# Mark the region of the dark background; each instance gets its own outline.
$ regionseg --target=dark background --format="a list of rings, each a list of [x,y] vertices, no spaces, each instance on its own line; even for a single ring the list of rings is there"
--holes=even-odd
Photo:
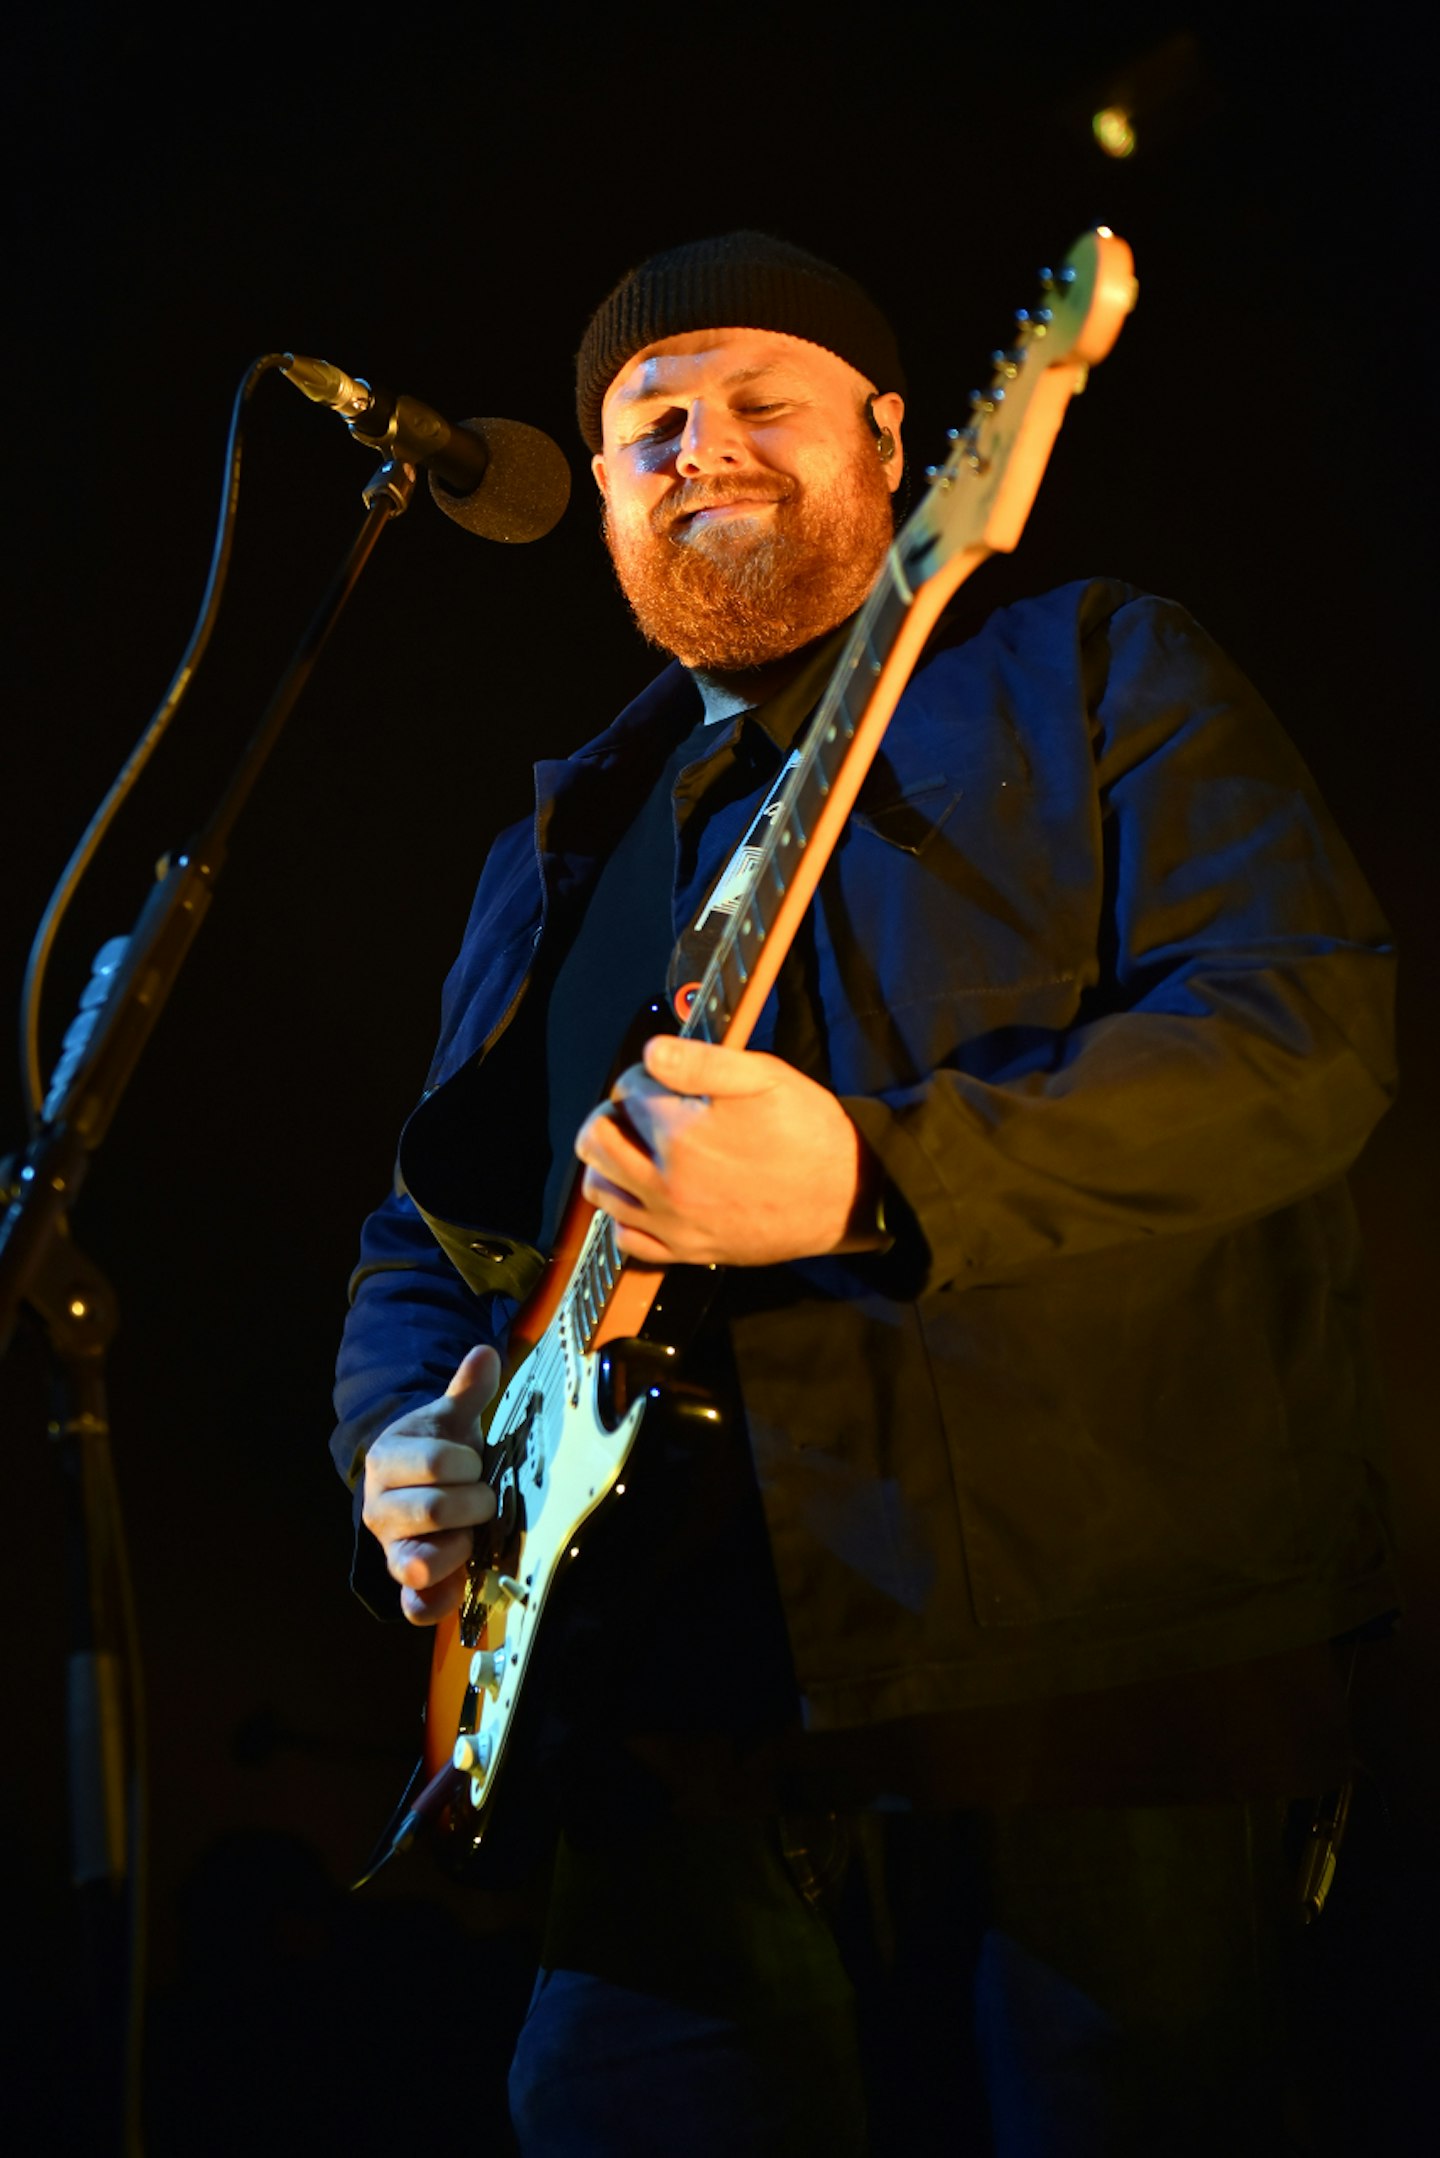
[[[490,835],[530,802],[529,763],[588,738],[652,671],[604,570],[571,405],[571,359],[587,310],[632,261],[679,239],[753,223],[853,268],[893,316],[911,374],[909,453],[925,463],[1044,262],[1101,219],[1135,246],[1141,305],[1068,425],[1017,560],[982,572],[997,597],[1100,571],[1185,599],[1277,706],[1338,813],[1404,944],[1404,1095],[1355,1173],[1372,1252],[1411,1608],[1399,1655],[1367,1713],[1374,1779],[1331,1920],[1338,2137],[1409,2068],[1407,2003],[1429,1956],[1412,1915],[1430,1882],[1437,1771],[1439,1485],[1433,1454],[1435,931],[1425,568],[1430,264],[1419,218],[1424,63],[1390,11],[1121,8],[986,17],[910,5],[851,19],[735,4],[720,12],[447,9],[196,17],[72,6],[11,34],[12,296],[21,303],[8,390],[12,629],[4,757],[2,1010],[15,1007],[29,933],[81,828],[170,677],[204,583],[232,388],[257,351],[306,350],[461,415],[498,412],[545,427],[573,457],[577,502],[547,542],[509,549],[466,536],[421,499],[383,545],[241,828],[215,909],[82,1202],[76,1228],[121,1295],[110,1395],[148,1669],[153,1763],[155,2150],[287,2149],[317,2121],[361,2150],[460,2101],[485,2110],[525,1949],[466,1945],[510,1913],[456,1903],[418,1873],[348,1906],[340,1898],[409,1765],[426,1644],[372,1624],[347,1598],[348,1506],[325,1455],[330,1369],[360,1217],[385,1189],[396,1131],[424,1076],[439,991]],[[355,525],[373,458],[275,378],[254,399],[233,583],[204,674],[67,924],[46,1000],[47,1068],[96,946],[137,915],[154,858],[199,822]],[[22,1337],[0,1376],[5,1439],[6,1843],[26,2012],[9,2029],[37,2059],[56,2149],[67,2107],[60,2020],[77,1995],[65,1885],[62,1512],[38,1344]],[[1125,164],[1097,152],[1090,113],[1130,94],[1139,144]],[[5,1081],[0,1137],[21,1137],[19,1090]]]

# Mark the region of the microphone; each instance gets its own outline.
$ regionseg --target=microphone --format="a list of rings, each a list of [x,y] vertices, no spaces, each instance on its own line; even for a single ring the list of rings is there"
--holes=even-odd
[[[570,467],[560,449],[544,432],[519,421],[479,418],[453,424],[417,398],[391,395],[325,361],[286,353],[281,370],[307,397],[336,411],[359,442],[407,464],[427,467],[431,496],[447,515],[478,535],[506,543],[525,543],[549,533],[566,509],[571,487]]]

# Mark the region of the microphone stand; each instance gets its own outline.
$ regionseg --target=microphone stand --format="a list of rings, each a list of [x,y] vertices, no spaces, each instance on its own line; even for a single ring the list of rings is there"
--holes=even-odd
[[[70,1238],[69,1215],[148,1038],[211,903],[231,832],[386,524],[409,507],[416,469],[391,458],[364,488],[365,519],[300,641],[210,820],[182,854],[161,860],[155,886],[130,937],[104,946],[57,1066],[35,1138],[2,1169],[0,1231],[0,1356],[7,1350],[21,1309],[37,1321],[47,1343],[52,1380],[50,1434],[60,1445],[68,1493],[72,1646],[68,1662],[67,1719],[72,1867],[89,1957],[100,2131],[86,2147],[139,2158],[145,1928],[143,1691],[121,1520],[109,1443],[104,1356],[119,1319],[111,1285]]]

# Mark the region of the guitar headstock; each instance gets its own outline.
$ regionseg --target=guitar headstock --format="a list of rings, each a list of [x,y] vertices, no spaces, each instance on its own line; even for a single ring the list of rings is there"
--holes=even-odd
[[[943,464],[926,468],[927,494],[896,540],[908,579],[917,585],[940,572],[953,557],[1008,550],[1017,543],[1069,398],[1084,388],[1090,367],[1107,357],[1139,293],[1130,247],[1104,226],[1081,236],[1058,269],[1041,271],[1039,296],[1033,307],[1017,309],[1010,343],[992,353],[990,382],[971,393],[968,423],[949,432],[949,452]]]

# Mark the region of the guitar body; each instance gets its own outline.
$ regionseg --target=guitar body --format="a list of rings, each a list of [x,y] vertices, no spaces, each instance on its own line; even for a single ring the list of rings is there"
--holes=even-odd
[[[643,1268],[619,1254],[610,1220],[574,1197],[555,1252],[514,1326],[515,1363],[488,1423],[483,1472],[498,1496],[497,1520],[478,1536],[461,1611],[438,1628],[423,1759],[428,1782],[391,1847],[403,1846],[421,1820],[447,1815],[451,1834],[474,1849],[480,1843],[547,1604],[596,1513],[624,1496],[626,1470],[643,1420],[662,1391],[692,1415],[719,1422],[719,1409],[673,1385],[678,1342],[660,1308],[695,1270]],[[1018,313],[1012,346],[996,354],[989,389],[973,392],[970,425],[952,432],[950,453],[895,542],[806,733],[804,749],[774,807],[743,904],[736,907],[681,1025],[681,1034],[744,1049],[925,643],[959,584],[991,553],[1015,547],[1070,400],[1110,349],[1136,296],[1130,249],[1104,227],[1081,238],[1058,273],[1042,272],[1041,304]]]
[[[484,1475],[497,1494],[497,1517],[478,1532],[462,1608],[437,1626],[426,1714],[423,1773],[448,1799],[451,1838],[476,1848],[482,1839],[542,1620],[555,1586],[580,1553],[580,1535],[607,1504],[624,1499],[626,1473],[644,1418],[673,1413],[718,1430],[722,1412],[710,1397],[678,1377],[682,1351],[714,1293],[717,1269],[626,1267],[587,1334],[584,1297],[574,1293],[611,1231],[576,1189],[563,1218],[554,1254],[511,1329],[512,1363],[487,1421]],[[652,1007],[628,1038],[617,1065],[636,1061],[641,1041],[664,1026],[663,1007]]]

